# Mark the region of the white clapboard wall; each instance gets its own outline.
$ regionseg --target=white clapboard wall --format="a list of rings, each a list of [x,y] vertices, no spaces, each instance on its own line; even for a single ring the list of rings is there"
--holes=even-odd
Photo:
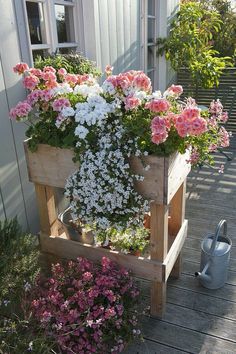
[[[5,1],[0,0],[1,9],[0,32],[0,219],[11,218],[17,216],[20,223],[24,229],[34,231],[37,227],[37,213],[33,185],[28,182],[27,172],[22,142],[24,139],[25,128],[23,124],[16,123],[9,120],[8,115],[9,109],[14,106],[17,102],[25,97],[25,92],[21,85],[19,77],[13,73],[12,68],[15,64],[21,60],[21,54],[19,44],[17,27],[14,4],[12,0]]]
[[[38,232],[38,216],[33,185],[29,183],[22,142],[24,138],[25,128],[23,124],[9,121],[8,114],[10,108],[25,97],[25,92],[21,85],[20,77],[13,73],[12,68],[16,63],[22,60],[30,64],[29,47],[27,35],[27,23],[24,15],[23,6],[24,0],[0,0],[1,11],[0,28],[0,220],[17,216],[23,228]],[[142,27],[143,15],[142,10],[143,6],[149,0],[76,0],[81,15],[78,31],[80,33],[79,48],[89,59],[96,61],[97,65],[103,70],[108,63],[114,66],[114,74],[131,69],[142,70],[142,56],[143,34]],[[158,35],[166,35],[168,31],[168,24],[177,8],[179,0],[156,0],[158,7]],[[168,81],[174,81],[174,74],[166,64],[162,57],[157,69],[160,73],[164,73],[161,81],[163,88]]]

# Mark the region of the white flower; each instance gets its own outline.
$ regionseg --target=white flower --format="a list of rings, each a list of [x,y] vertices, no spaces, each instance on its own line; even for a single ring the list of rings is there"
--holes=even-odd
[[[80,139],[84,140],[87,135],[89,132],[90,131],[83,126],[82,125],[78,125],[75,130],[75,135],[79,137]]]
[[[62,109],[61,114],[65,117],[67,117],[74,116],[75,112],[73,108],[71,107],[66,107]]]
[[[82,85],[76,85],[74,89],[74,94],[79,94],[85,97],[89,96],[90,95],[96,95],[102,93],[102,89],[98,84],[90,85],[84,84],[80,84]]]
[[[61,95],[62,95],[73,92],[73,90],[68,83],[63,83],[58,86],[57,86],[51,90],[51,91],[54,96]]]
[[[26,350],[31,351],[33,350],[33,341],[31,341],[30,343],[29,341],[28,349]]]

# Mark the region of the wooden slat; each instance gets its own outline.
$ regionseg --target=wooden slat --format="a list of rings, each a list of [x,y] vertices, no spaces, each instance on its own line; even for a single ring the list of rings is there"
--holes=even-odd
[[[79,168],[79,165],[74,164],[72,160],[74,154],[72,150],[68,149],[63,149],[54,147],[44,144],[40,144],[36,152],[31,152],[28,147],[27,140],[24,144],[28,170],[29,178],[30,181],[36,183],[54,187],[63,188],[65,187],[66,179],[74,172]]]
[[[142,257],[137,257],[135,256],[122,254],[118,252],[102,248],[89,245],[81,244],[77,242],[63,238],[63,235],[58,237],[51,236],[49,237],[42,233],[40,238],[40,242],[41,246],[43,252],[51,253],[63,258],[75,259],[79,256],[82,256],[96,262],[100,261],[103,256],[108,257],[115,262],[129,269],[137,276],[146,278],[150,280],[156,280],[161,281],[163,276],[162,263],[157,261],[149,260]]]
[[[187,232],[188,222],[189,221],[185,220],[176,237],[172,245],[164,262],[165,268],[165,279],[167,280],[173,267],[178,256],[183,246],[185,240],[187,236]]]

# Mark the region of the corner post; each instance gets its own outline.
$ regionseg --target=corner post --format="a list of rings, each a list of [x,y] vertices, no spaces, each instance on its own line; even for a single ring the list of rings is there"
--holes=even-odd
[[[150,208],[151,216],[150,214],[151,237],[150,241],[151,247],[151,260],[157,260],[161,262],[164,261],[168,251],[168,205],[160,205],[155,202],[151,202]],[[163,278],[163,282],[159,282],[153,281],[151,284],[151,316],[161,318],[165,312],[166,296],[166,283]]]

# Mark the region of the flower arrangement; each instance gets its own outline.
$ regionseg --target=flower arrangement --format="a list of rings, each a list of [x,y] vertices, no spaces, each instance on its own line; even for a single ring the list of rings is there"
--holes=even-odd
[[[36,286],[34,290],[35,297],[32,303],[33,314],[39,322],[41,327],[45,330],[46,335],[53,338],[56,341],[63,353],[78,353],[82,354],[101,353],[120,353],[131,339],[140,335],[140,331],[137,327],[137,318],[134,310],[138,295],[138,292],[130,276],[128,271],[123,268],[119,268],[108,259],[104,257],[101,262],[101,267],[96,266],[84,258],[78,258],[77,261],[69,261],[67,268],[58,263],[52,267],[52,274],[50,278],[46,279],[38,278]]]
[[[41,143],[62,147],[72,147],[75,152],[75,160],[80,161],[80,169],[68,178],[65,188],[65,194],[70,200],[73,219],[79,219],[92,227],[98,240],[108,243],[110,235],[127,235],[126,230],[133,229],[140,238],[140,245],[145,243],[147,232],[143,224],[145,214],[149,208],[148,201],[138,194],[134,187],[134,182],[142,180],[142,176],[133,174],[129,165],[129,156],[134,155],[140,157],[152,154],[162,156],[167,156],[177,151],[181,153],[190,150],[189,162],[193,165],[213,162],[212,152],[216,151],[218,147],[225,147],[229,145],[229,134],[222,125],[228,118],[219,100],[213,101],[208,110],[201,110],[191,97],[185,101],[180,101],[180,96],[183,92],[182,86],[172,85],[163,94],[159,91],[153,92],[150,79],[141,71],[131,71],[113,76],[111,66],[106,67],[107,78],[100,86],[94,77],[88,74],[82,75],[70,74],[63,68],[56,70],[49,65],[42,69],[28,68],[27,64],[21,63],[14,66],[14,71],[24,75],[23,86],[31,91],[24,102],[20,102],[10,112],[10,117],[18,121],[28,121],[32,123],[26,135],[31,136],[29,147],[33,150]],[[150,166],[143,166],[147,171]]]

